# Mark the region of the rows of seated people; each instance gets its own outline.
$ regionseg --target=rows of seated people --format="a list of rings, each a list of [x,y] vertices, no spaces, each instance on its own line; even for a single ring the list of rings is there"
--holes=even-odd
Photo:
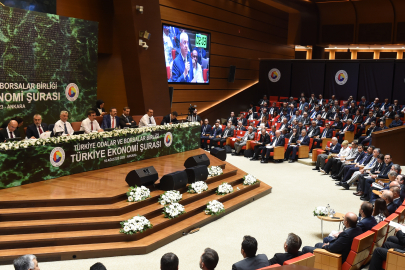
[[[283,247],[283,252],[277,253],[270,259],[264,254],[257,254],[258,244],[257,240],[251,236],[244,236],[241,245],[241,254],[243,259],[231,265],[233,270],[263,270],[291,264],[326,270],[331,269],[344,270],[359,269],[364,265],[369,264],[369,270],[392,269],[402,269],[405,256],[405,235],[404,231],[391,225],[391,222],[403,223],[405,218],[405,203],[392,213],[387,205],[385,197],[376,199],[374,207],[370,202],[363,202],[360,207],[358,215],[351,212],[346,213],[343,220],[344,229],[340,231],[333,231],[319,243],[312,246],[304,246],[300,252],[302,242],[300,237],[293,233],[289,233]],[[210,248],[206,248],[200,256],[195,256],[201,270],[213,270],[217,267],[219,260],[218,252]],[[37,258],[33,255],[24,255],[14,260],[14,269],[19,270],[39,270]],[[176,254],[170,252],[163,255],[160,261],[160,270],[176,270],[182,267]],[[97,263],[90,267],[90,270],[107,270],[103,263]]]
[[[318,148],[325,148],[331,142],[332,137],[336,137],[340,145],[345,139],[350,143],[355,139],[364,145],[372,144],[372,133],[384,129],[393,128],[403,125],[403,117],[405,110],[405,106],[399,106],[397,99],[391,105],[386,98],[384,103],[380,103],[378,98],[369,103],[363,96],[360,102],[355,102],[351,96],[347,101],[338,101],[333,97],[329,100],[323,99],[321,94],[317,100],[313,93],[310,98],[301,97],[299,103],[292,97],[283,101],[271,101],[265,95],[256,105],[251,103],[247,111],[241,112],[238,118],[233,112],[223,123],[218,119],[214,126],[210,126],[206,118],[201,129],[201,148],[208,150],[214,146],[224,147],[226,144],[234,150],[234,155],[238,155],[246,150],[250,150],[246,156],[254,160],[261,158],[261,163],[267,163],[271,158],[277,162],[288,161],[293,162],[299,157],[308,157],[307,148],[309,153]]]

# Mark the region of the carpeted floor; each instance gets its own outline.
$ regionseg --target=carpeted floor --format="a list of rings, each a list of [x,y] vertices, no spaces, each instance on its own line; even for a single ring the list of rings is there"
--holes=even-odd
[[[312,170],[312,167],[297,163],[290,164],[286,162],[279,164],[262,164],[258,161],[251,161],[243,157],[235,157],[228,154],[227,161],[245,171],[254,175],[262,181],[274,187],[272,193],[204,227],[198,232],[179,239],[146,255],[128,256],[44,263],[38,262],[41,270],[69,269],[82,270],[87,270],[96,262],[101,262],[110,270],[135,269],[160,269],[160,257],[167,252],[174,252],[179,258],[180,264],[178,269],[199,269],[199,261],[204,248],[209,247],[217,251],[220,259],[217,270],[231,269],[232,264],[242,259],[240,252],[241,243],[244,235],[251,235],[257,239],[259,246],[258,253],[264,253],[270,258],[277,252],[283,252],[283,245],[288,233],[293,232],[299,235],[303,242],[303,246],[321,242],[321,223],[319,219],[313,216],[313,211],[316,206],[325,206],[329,203],[336,212],[345,213],[351,211],[357,214],[361,203],[360,199],[352,194],[355,188],[353,186],[349,192],[336,186],[330,177]],[[338,223],[332,223],[324,222],[324,231],[326,235],[332,230],[338,230]],[[8,270],[15,269],[11,266],[0,266],[0,270]]]

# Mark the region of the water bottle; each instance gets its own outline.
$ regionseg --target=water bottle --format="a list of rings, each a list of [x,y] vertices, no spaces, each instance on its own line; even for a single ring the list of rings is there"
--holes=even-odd
[[[326,208],[327,212],[327,216],[329,216],[330,210],[330,206],[328,203]]]

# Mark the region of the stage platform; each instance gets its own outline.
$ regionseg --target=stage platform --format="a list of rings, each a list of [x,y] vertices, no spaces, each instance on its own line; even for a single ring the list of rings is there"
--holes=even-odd
[[[220,160],[201,149],[197,149],[185,152],[73,175],[11,188],[0,190],[0,264],[9,264],[17,257],[24,254],[34,254],[42,261],[52,261],[143,254],[148,253],[178,238],[192,230],[209,223],[271,192],[271,187],[262,182],[251,186],[243,186],[243,176],[247,174],[229,163]],[[182,189],[183,199],[179,202],[185,206],[186,214],[170,220],[163,217],[162,208],[157,199],[163,191],[151,188],[151,198],[137,203],[128,203],[126,193],[129,188],[124,179],[129,171],[149,166],[154,166],[160,177],[172,172],[185,169],[183,164],[188,157],[205,153],[208,156],[212,165],[222,167],[225,174],[207,179],[209,190],[199,194],[188,194],[186,188]],[[120,222],[136,215],[143,215],[149,219],[154,227],[141,234],[130,236],[119,233]],[[225,205],[226,212],[219,216],[207,216],[204,212],[207,203],[215,198]],[[227,182],[234,187],[234,192],[225,196],[215,195],[215,189],[223,182]]]

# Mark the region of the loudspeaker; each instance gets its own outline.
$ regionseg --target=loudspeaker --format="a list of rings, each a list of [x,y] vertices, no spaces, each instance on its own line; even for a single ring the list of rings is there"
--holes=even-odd
[[[172,104],[173,98],[174,88],[170,86],[169,89],[170,104],[172,108]]]
[[[177,171],[163,176],[160,181],[159,189],[166,191],[172,190],[176,190],[181,188],[186,187],[188,179],[187,177],[187,173],[184,171]]]
[[[210,161],[206,154],[201,154],[203,155],[199,155],[190,157],[185,161],[184,166],[187,168],[193,167],[199,165],[204,165],[208,166],[210,165]]]
[[[230,66],[230,68],[228,76],[228,82],[232,82],[232,84],[235,80],[235,76],[236,66]]]
[[[127,174],[125,181],[126,181],[128,185],[134,187],[135,185],[137,186],[141,186],[141,185],[145,186],[154,184],[155,181],[158,180],[158,174],[154,167],[150,166],[151,167],[147,167],[131,171]]]
[[[199,181],[205,181],[208,177],[208,167],[205,165],[199,165],[197,166],[191,167],[186,169],[185,171],[187,174],[188,179],[188,183],[193,183]]]
[[[219,147],[216,147],[210,150],[210,154],[214,156],[223,161],[227,160],[226,159],[226,150]]]

